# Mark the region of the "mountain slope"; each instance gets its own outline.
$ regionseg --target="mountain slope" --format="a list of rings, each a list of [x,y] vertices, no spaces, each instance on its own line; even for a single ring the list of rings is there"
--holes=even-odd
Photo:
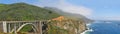
[[[85,23],[89,23],[93,21],[94,20],[89,19],[82,15],[78,14],[76,14],[65,12],[59,9],[51,7],[44,7],[44,8],[55,12],[68,18],[77,20],[81,20],[85,22]]]
[[[59,16],[60,16],[60,15],[49,10],[39,7],[27,4],[23,3],[17,3],[13,4],[0,4],[0,21],[21,21],[25,20],[23,21],[28,20],[42,20],[55,18]]]

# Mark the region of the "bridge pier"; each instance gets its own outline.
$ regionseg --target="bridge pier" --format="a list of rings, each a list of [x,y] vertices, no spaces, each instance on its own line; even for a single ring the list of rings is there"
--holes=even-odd
[[[7,25],[6,21],[3,21],[3,32],[6,33],[7,33]]]
[[[17,34],[17,30],[16,32],[17,29],[16,26],[18,25],[14,24],[14,34]]]
[[[8,32],[11,32],[11,24],[8,23]]]
[[[42,25],[40,20],[38,24],[37,22],[38,26],[38,34],[42,34],[42,28],[41,24]]]

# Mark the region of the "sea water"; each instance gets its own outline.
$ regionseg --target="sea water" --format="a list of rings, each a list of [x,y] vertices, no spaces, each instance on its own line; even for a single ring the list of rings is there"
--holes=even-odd
[[[120,21],[95,21],[95,22],[88,25],[86,25],[90,28],[89,29],[86,33],[85,31],[85,34],[120,34]]]

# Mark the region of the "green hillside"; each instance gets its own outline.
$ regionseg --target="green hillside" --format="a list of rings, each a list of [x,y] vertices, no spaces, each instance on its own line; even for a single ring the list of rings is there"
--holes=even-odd
[[[29,4],[21,3],[17,3],[13,4],[0,4],[0,21],[24,21],[22,20],[26,21],[30,20],[28,21],[33,20],[42,20],[55,18],[61,15],[58,14],[53,12],[53,11],[45,9],[41,7],[34,6]]]

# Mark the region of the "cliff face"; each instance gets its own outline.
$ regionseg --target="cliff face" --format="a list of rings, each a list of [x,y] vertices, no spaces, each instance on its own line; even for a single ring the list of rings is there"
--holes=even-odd
[[[49,34],[51,33],[52,34],[79,34],[86,30],[86,25],[83,21],[79,20],[70,19],[63,16],[59,16],[61,17],[55,18],[49,21],[51,22],[48,23],[48,27],[47,32]]]

